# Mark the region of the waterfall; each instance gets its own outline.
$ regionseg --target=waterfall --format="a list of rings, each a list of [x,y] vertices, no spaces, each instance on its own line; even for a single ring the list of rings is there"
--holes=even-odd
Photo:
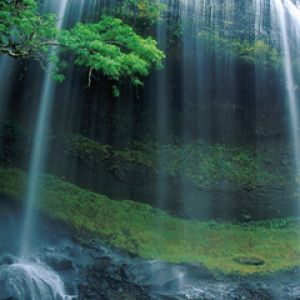
[[[287,11],[289,14],[293,19],[293,21],[296,25],[296,26],[300,27],[300,10],[299,5],[294,4],[291,0],[286,0],[285,3],[285,4]]]
[[[296,49],[291,47],[291,40],[295,34],[300,38],[300,7],[294,0],[156,0],[167,5],[167,16],[156,26],[156,38],[160,47],[167,55],[164,69],[158,71],[146,79],[139,106],[150,105],[146,115],[143,107],[129,114],[128,106],[138,105],[137,96],[130,95],[111,100],[102,89],[107,80],[94,81],[90,89],[86,88],[85,69],[74,65],[71,54],[67,59],[71,65],[66,72],[66,80],[58,87],[52,78],[54,67],[50,61],[41,80],[42,84],[37,88],[30,82],[20,86],[26,92],[20,94],[25,103],[35,92],[40,103],[35,118],[29,166],[23,226],[21,230],[20,256],[10,265],[0,265],[0,291],[2,285],[18,299],[71,299],[69,282],[62,271],[54,272],[49,266],[33,257],[35,248],[32,241],[36,230],[38,223],[34,210],[39,207],[41,187],[41,175],[46,171],[61,177],[71,170],[71,176],[80,178],[78,185],[102,194],[112,193],[109,198],[150,202],[163,209],[171,211],[177,217],[210,220],[220,216],[214,213],[215,207],[222,218],[235,220],[234,210],[244,209],[247,214],[245,220],[252,220],[247,208],[237,203],[254,199],[253,195],[260,197],[260,177],[248,176],[257,169],[252,166],[252,147],[254,153],[259,137],[270,148],[267,140],[274,132],[258,135],[256,121],[263,115],[259,113],[259,106],[269,106],[267,112],[273,112],[273,97],[280,89],[269,92],[284,75],[286,86],[285,93],[288,100],[290,128],[296,174],[300,180],[300,127],[297,82],[300,70],[296,70]],[[42,11],[54,11],[57,16],[57,28],[71,28],[76,20],[88,22],[97,20],[103,6],[113,5],[113,0],[42,0]],[[256,52],[256,42],[261,43],[263,49],[274,46],[275,52],[279,40],[284,62],[282,71],[268,70],[247,53],[239,53],[232,45],[236,44]],[[137,159],[131,156],[129,145],[123,153],[122,135],[128,135],[129,142],[140,142],[125,125],[145,117],[152,124],[142,132],[141,146],[147,143],[157,145],[157,157],[143,157],[143,149],[136,151]],[[4,88],[0,95],[0,127],[9,89],[12,76],[5,77],[13,65],[10,58],[2,58],[0,62],[0,74]],[[181,226],[175,227],[171,242],[188,243],[189,220]],[[48,158],[47,145],[51,132],[55,137],[50,148],[57,157],[56,161]],[[179,270],[174,275],[178,280],[179,289],[185,289],[185,273]],[[276,178],[270,180],[261,188],[277,187]],[[68,137],[83,138],[78,144],[68,143]],[[30,61],[30,70],[37,78],[36,65]],[[262,162],[262,169],[272,170],[267,160]],[[255,198],[253,210],[260,211],[259,200]],[[250,151],[243,156],[243,143],[249,145]],[[109,120],[112,124],[97,128],[98,123]],[[98,153],[98,141],[109,135],[108,142],[100,144]],[[158,221],[153,230],[165,230]],[[53,161],[60,165],[61,173],[56,172]],[[16,115],[15,120],[21,119],[20,125],[30,123]],[[264,115],[264,126],[273,117]],[[166,278],[166,285],[173,284],[165,273],[161,272]],[[127,110],[123,117],[120,113],[120,105]],[[55,143],[66,143],[62,151]],[[270,73],[276,77],[275,84],[271,83]],[[55,55],[58,47],[51,47],[50,52]],[[244,212],[238,211],[236,216],[243,219]],[[115,111],[110,114],[110,106],[117,107]],[[105,120],[100,110],[108,112]],[[137,121],[134,127],[147,123]],[[63,155],[69,158],[71,169],[66,161]],[[29,104],[28,112],[34,111]],[[252,193],[257,186],[258,194]],[[142,184],[137,181],[144,176]],[[200,152],[201,158],[193,153]],[[83,144],[87,137],[87,145]]]
[[[300,16],[300,10],[292,1],[288,0],[273,0],[273,3],[276,13],[280,30],[281,38],[281,46],[283,51],[284,61],[284,72],[286,83],[289,113],[290,126],[290,130],[293,148],[293,153],[295,161],[295,169],[297,180],[299,180],[300,176],[300,141],[299,132],[300,128],[299,117],[299,107],[296,90],[296,85],[294,73],[292,65],[292,59],[293,61],[292,53],[290,45],[291,40],[291,36],[289,34],[289,23],[288,16],[292,17],[293,25],[296,25],[296,30],[299,35],[300,31],[300,22],[298,19]]]
[[[156,100],[157,113],[156,117],[157,129],[156,139],[160,144],[166,141],[167,137],[169,113],[168,101],[169,101],[168,95],[169,81],[168,74],[166,71],[166,67],[158,72],[155,82],[155,94],[154,96]],[[157,205],[161,208],[166,208],[166,190],[168,183],[164,175],[160,171],[157,177],[156,198]],[[165,22],[161,22],[156,25],[156,34],[159,47],[165,52],[167,48],[167,31]],[[162,163],[166,158],[163,154],[161,150],[158,145],[158,149],[157,164],[158,170],[162,170]]]
[[[30,252],[30,241],[34,223],[34,208],[36,207],[39,195],[39,188],[40,186],[39,177],[44,167],[47,149],[47,141],[49,126],[49,119],[51,115],[51,110],[55,92],[55,83],[52,78],[53,72],[53,65],[50,61],[46,67],[40,99],[40,105],[35,128],[29,173],[29,177],[26,198],[26,204],[21,244],[21,256],[27,256]],[[66,11],[68,0],[57,0],[55,4],[57,16],[57,27],[62,28],[64,18]],[[55,52],[57,48],[53,47],[50,51]]]
[[[35,209],[38,205],[38,200],[40,196],[41,175],[44,170],[45,164],[47,160],[47,143],[49,136],[49,129],[53,103],[55,99],[56,88],[56,84],[52,77],[54,69],[53,63],[49,62],[46,67],[41,88],[40,102],[37,114],[37,118],[33,135],[33,143],[30,158],[29,176],[28,180],[27,191],[25,197],[25,205],[24,222],[21,234],[21,256],[26,258],[31,252],[30,246],[31,239],[34,235],[36,225],[34,213]],[[57,28],[61,28],[67,24],[73,26],[77,21],[89,19],[98,18],[97,16],[89,16],[98,13],[96,7],[102,2],[98,0],[91,1],[79,0],[68,1],[70,0],[59,0],[51,1],[45,0],[42,6],[42,10],[47,12],[50,11],[56,14],[57,18]],[[76,93],[76,89],[79,84],[78,79],[79,74],[75,73],[75,66],[72,64],[67,73],[67,79],[64,88],[65,97],[72,97]],[[53,46],[50,51],[53,55],[57,50],[57,47]],[[65,111],[66,114],[70,112]]]
[[[75,299],[77,296],[68,296],[63,282],[59,275],[42,262],[35,258],[33,260],[33,246],[30,241],[34,236],[35,227],[39,224],[36,220],[34,211],[38,205],[40,194],[40,175],[43,173],[47,158],[47,142],[49,137],[52,108],[54,103],[56,90],[56,84],[52,77],[54,72],[54,66],[50,61],[46,66],[40,89],[39,105],[33,138],[27,187],[25,198],[25,209],[22,229],[21,233],[20,258],[16,258],[14,263],[0,266],[0,284],[1,292],[9,295],[16,299],[23,300],[29,299],[36,300],[49,299],[62,300]],[[42,5],[42,12],[55,12],[57,19],[57,28],[61,29],[65,24],[68,18],[73,23],[81,19],[85,6],[85,0],[75,1],[72,6],[70,0],[45,0]],[[9,58],[3,57],[0,62],[0,73],[3,79],[1,83],[3,87],[0,100],[0,123],[2,123],[2,117],[5,113],[6,97],[9,93],[9,88],[12,81],[14,62]],[[50,49],[49,55],[53,54],[57,51],[57,47],[55,46]],[[71,15],[71,7],[76,7],[75,14]],[[72,72],[74,70],[72,67],[68,74],[73,76]],[[66,88],[70,89],[71,83]]]

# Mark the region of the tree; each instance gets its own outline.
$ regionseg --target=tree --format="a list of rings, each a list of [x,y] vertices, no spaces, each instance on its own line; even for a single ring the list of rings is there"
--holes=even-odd
[[[43,15],[39,14],[37,4],[34,0],[0,0],[0,53],[8,55],[14,58],[19,58],[23,59],[31,57],[38,56],[43,52],[48,52],[48,46],[56,42],[56,37],[58,32],[55,26],[55,17],[52,15]]]
[[[143,37],[135,32],[131,26],[124,24],[122,20],[111,16],[102,16],[98,22],[93,24],[85,24],[79,23],[69,30],[59,30],[56,26],[55,15],[40,14],[35,0],[0,0],[0,54],[5,54],[15,58],[25,59],[30,58],[37,59],[42,62],[49,59],[58,66],[63,65],[57,55],[61,53],[70,52],[75,56],[75,63],[81,66],[88,67],[90,76],[93,70],[101,72],[108,77],[115,80],[119,80],[123,77],[130,77],[135,85],[142,84],[141,77],[148,75],[152,66],[160,67],[164,56],[163,52],[158,49],[156,41],[150,37]],[[50,47],[54,45],[58,47],[58,51],[54,55],[49,55]],[[62,80],[62,74],[55,77]],[[56,70],[60,70],[57,66]]]
[[[130,77],[134,85],[139,85],[142,83],[139,77],[148,75],[151,65],[160,66],[162,60],[164,56],[162,52],[158,49],[156,41],[149,37],[144,38],[134,32],[132,28],[124,23],[119,19],[107,16],[104,16],[98,23],[92,24],[77,24],[73,29],[63,31],[58,40],[60,44],[64,46],[61,50],[66,51],[71,51],[76,57],[75,63],[79,65],[88,67],[92,70],[100,71],[105,75],[112,79],[117,80],[124,76]]]
[[[118,4],[115,10],[111,12],[111,14],[122,19],[136,27],[143,27],[143,29],[149,27],[154,24],[160,21],[162,12],[165,10],[165,5],[161,4],[160,1],[154,0],[121,0]]]

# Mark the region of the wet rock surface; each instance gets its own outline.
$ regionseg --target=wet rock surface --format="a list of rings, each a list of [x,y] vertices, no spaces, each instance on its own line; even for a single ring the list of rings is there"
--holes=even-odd
[[[51,267],[54,270],[60,272],[58,271],[63,271],[74,270],[75,268],[71,259],[63,255],[59,254],[47,254],[49,255],[44,255],[44,259],[43,259],[47,265]]]
[[[113,199],[128,199],[149,204],[155,207],[166,210],[170,213],[183,218],[202,220],[218,220],[244,222],[294,216],[298,216],[298,198],[295,193],[294,179],[289,177],[290,173],[289,167],[294,163],[289,161],[290,149],[286,149],[286,142],[276,138],[268,148],[275,149],[264,158],[263,169],[270,173],[279,175],[277,179],[266,184],[259,182],[255,184],[244,184],[226,179],[201,187],[187,177],[173,176],[164,173],[158,174],[155,168],[138,163],[126,152],[125,157],[114,155],[108,149],[115,149],[111,145],[97,144],[103,152],[86,151],[80,152],[72,148],[65,136],[59,138],[59,134],[54,144],[59,148],[58,154],[50,147],[53,159],[48,162],[49,172],[65,178],[70,182],[82,187],[108,196]],[[29,158],[19,161],[22,156],[19,149],[26,149],[29,137],[23,132],[15,133],[16,129],[7,126],[0,139],[16,141],[6,145],[5,155],[0,152],[0,161],[12,161],[17,166],[22,168],[26,167]],[[157,196],[157,184],[158,180],[164,183],[164,200],[163,204],[155,200]],[[255,151],[267,153],[267,149],[257,147]],[[78,175],[74,176],[73,171],[75,167]],[[283,183],[281,177],[285,178]]]
[[[0,256],[0,266],[3,265],[10,265],[14,263],[15,261],[14,257],[8,254],[6,254],[7,255],[3,255],[1,258]]]
[[[85,285],[80,286],[80,299],[146,299],[169,300],[173,299],[192,300],[224,299],[233,300],[247,299],[268,300],[286,299],[295,300],[300,298],[300,282],[296,275],[300,275],[299,270],[273,275],[272,278],[267,276],[263,277],[258,277],[252,276],[248,277],[214,276],[208,272],[202,276],[193,276],[194,269],[187,265],[171,265],[157,261],[147,263],[152,265],[153,269],[149,271],[146,266],[148,264],[141,262],[136,262],[132,265],[127,267],[115,265],[113,261],[109,268],[102,269],[98,269],[97,265],[90,267],[85,271],[89,274],[86,278]]]
[[[92,265],[87,267],[84,271],[84,275],[85,279],[84,283],[79,286],[79,299],[96,299],[126,300],[135,299],[146,300],[151,299],[147,290],[143,287],[129,280],[126,270],[123,266],[118,266],[114,264],[114,262],[106,257]]]
[[[50,163],[51,172],[63,177],[79,186],[108,196],[113,199],[127,199],[148,204],[165,210],[169,213],[182,218],[208,221],[212,219],[233,222],[246,222],[269,219],[297,216],[298,199],[293,192],[295,188],[291,183],[292,179],[288,180],[283,186],[276,181],[265,184],[248,185],[228,180],[223,180],[205,187],[201,187],[185,176],[171,176],[164,173],[158,175],[155,169],[130,161],[123,160],[114,156],[108,156],[97,153],[84,155],[68,149],[63,160],[68,162],[70,171],[75,164],[80,176],[75,177],[64,170],[60,170],[61,164]],[[282,152],[281,144],[274,143],[274,148],[278,150],[278,156],[270,158],[272,162],[270,166],[265,164],[264,168],[271,173],[280,171],[288,177],[287,169],[278,163],[287,160],[288,152]],[[164,201],[161,205],[157,200],[157,184],[158,180],[164,183]],[[99,181],[99,177],[104,179]]]
[[[37,300],[44,300],[46,294],[50,300],[72,299],[89,300],[153,300],[244,300],[252,299],[263,300],[293,300],[300,299],[300,269],[296,269],[263,276],[255,275],[245,277],[241,276],[228,276],[212,273],[203,266],[198,264],[193,265],[185,264],[171,264],[157,260],[146,261],[137,257],[130,256],[102,244],[100,240],[93,240],[89,238],[78,237],[65,226],[43,219],[39,224],[40,234],[33,243],[34,249],[31,257],[28,257],[25,263],[18,264],[18,217],[18,208],[12,205],[10,201],[0,201],[0,239],[1,243],[0,252],[0,300],[32,300],[31,296],[35,294]],[[44,275],[52,280],[51,287],[42,280]],[[4,235],[10,231],[10,238],[5,239]],[[29,282],[35,282],[28,290]],[[33,276],[29,269],[35,272]],[[56,296],[52,291],[58,291]],[[38,295],[42,290],[43,296]],[[3,205],[7,209],[1,209]],[[38,284],[39,289],[35,290]],[[67,298],[62,298],[65,294]]]

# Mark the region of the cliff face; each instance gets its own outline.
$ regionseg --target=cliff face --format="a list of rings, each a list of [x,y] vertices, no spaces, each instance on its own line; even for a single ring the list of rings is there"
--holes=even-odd
[[[174,0],[165,2],[165,8],[160,22],[150,26],[139,25],[138,31],[156,36],[159,44],[166,54],[166,58],[163,69],[152,73],[146,80],[144,87],[136,90],[127,82],[122,82],[120,98],[112,97],[112,83],[103,78],[94,79],[88,89],[88,70],[77,68],[69,68],[64,83],[58,85],[55,98],[52,128],[53,133],[64,131],[75,132],[109,144],[127,144],[133,138],[143,139],[147,138],[169,140],[173,138],[194,139],[204,139],[209,141],[231,143],[252,142],[261,137],[277,137],[285,134],[285,108],[283,79],[280,65],[281,57],[272,8],[269,1],[193,1],[182,1]],[[12,66],[8,72],[11,78],[5,90],[8,98],[8,115],[30,130],[34,125],[34,113],[38,107],[39,99],[38,91],[42,78],[40,66],[33,62],[22,66]],[[95,20],[99,17],[101,5],[108,6],[105,2],[94,1],[92,5],[85,7],[81,18]],[[71,9],[68,21],[69,26],[77,20],[76,11]],[[111,3],[108,9],[113,10]]]
[[[134,88],[127,81],[120,83],[120,98],[113,97],[112,87],[116,82],[111,82],[97,74],[88,88],[88,70],[77,67],[70,68],[63,83],[57,85],[51,124],[48,170],[78,184],[117,199],[126,198],[151,204],[183,217],[205,219],[245,220],[287,216],[293,214],[296,201],[292,186],[296,183],[291,171],[293,163],[288,146],[287,113],[285,95],[286,86],[282,69],[282,58],[274,10],[270,1],[196,0],[172,0],[164,2],[164,10],[160,21],[150,25],[135,24],[137,31],[155,36],[161,49],[167,54],[162,70],[153,70],[141,88]],[[39,98],[38,90],[42,83],[42,71],[36,61],[10,65],[5,92],[7,103],[1,147],[2,161],[27,169]],[[83,9],[82,21],[96,20],[104,7],[111,11],[117,3],[93,1]],[[73,6],[66,24],[70,26],[79,18]],[[83,141],[70,142],[70,137],[84,137]]]

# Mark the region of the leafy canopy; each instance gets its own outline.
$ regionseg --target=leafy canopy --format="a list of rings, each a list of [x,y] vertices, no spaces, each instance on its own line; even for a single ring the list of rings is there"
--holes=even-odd
[[[0,54],[5,54],[15,58],[22,58],[20,59],[33,58],[42,61],[50,61],[58,66],[62,65],[59,58],[49,54],[51,46],[56,45],[59,49],[58,54],[67,52],[75,55],[75,64],[90,68],[90,75],[93,70],[101,72],[111,79],[118,80],[124,77],[130,77],[133,83],[138,85],[142,84],[141,77],[148,75],[151,67],[154,66],[159,67],[164,57],[163,52],[158,49],[156,41],[150,37],[145,38],[135,32],[131,26],[127,25],[120,19],[110,16],[102,16],[97,23],[89,24],[78,23],[72,28],[68,30],[59,30],[56,26],[56,16],[39,13],[38,6],[35,0],[0,0]],[[56,78],[62,81],[63,75],[57,74]]]
[[[148,75],[151,65],[160,66],[164,55],[157,47],[156,41],[149,37],[144,38],[137,34],[130,26],[125,24],[119,19],[108,16],[104,16],[98,23],[92,24],[86,24],[78,23],[72,30],[64,30],[59,38],[59,42],[64,46],[63,50],[73,52],[76,58],[75,63],[82,66],[86,66],[93,70],[99,71],[110,78],[118,81],[123,76],[131,77],[134,84],[141,84],[139,77]]]
[[[39,15],[37,3],[33,0],[14,1],[4,0],[0,0],[0,54],[6,54],[16,58],[28,58],[29,56],[38,55],[42,50],[46,51],[43,46],[54,42],[57,32],[55,24],[55,17],[52,15]]]
[[[263,38],[257,40],[252,42],[236,38],[223,37],[219,33],[211,31],[203,31],[199,33],[199,37],[203,40],[206,41],[208,46],[212,47],[219,55],[228,55],[249,63],[256,64],[258,63],[265,66],[276,67],[280,64],[280,56],[277,50],[266,42]]]

